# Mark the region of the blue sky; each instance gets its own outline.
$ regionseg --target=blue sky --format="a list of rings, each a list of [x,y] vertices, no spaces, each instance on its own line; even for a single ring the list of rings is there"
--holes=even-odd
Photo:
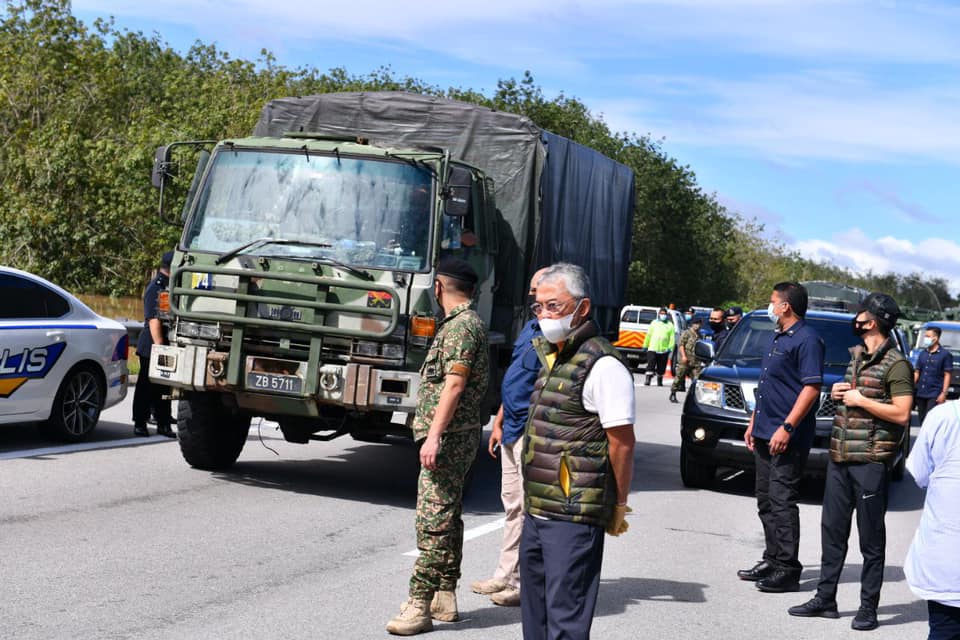
[[[498,79],[517,77],[530,70],[549,98],[561,92],[580,99],[613,129],[662,138],[665,151],[694,170],[702,187],[744,217],[762,221],[768,234],[810,258],[823,259],[857,270],[920,272],[949,279],[953,293],[960,293],[960,235],[957,231],[960,153],[960,3],[951,1],[843,0],[591,0],[490,0],[480,3],[380,0],[286,0],[272,3],[261,0],[166,0],[163,4],[73,0],[74,13],[83,20],[112,15],[121,28],[157,34],[183,52],[196,40],[214,44],[238,58],[257,59],[265,47],[286,67],[342,68],[361,75],[381,66],[444,87],[454,86],[493,92]]]

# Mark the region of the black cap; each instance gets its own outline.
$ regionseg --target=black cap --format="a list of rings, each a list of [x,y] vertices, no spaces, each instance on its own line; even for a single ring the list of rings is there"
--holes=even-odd
[[[866,311],[874,315],[879,322],[886,323],[887,327],[892,327],[901,315],[901,311],[895,300],[887,294],[877,292],[869,294],[860,304],[855,311],[856,314]]]
[[[724,314],[725,317],[739,316],[743,316],[743,309],[739,306],[734,306],[727,309]]]
[[[691,314],[695,314],[695,310],[694,307],[691,306],[685,311]]]
[[[444,275],[469,284],[474,286],[478,281],[478,275],[471,265],[464,260],[450,256],[443,256],[438,263],[436,271],[437,275]]]
[[[160,262],[160,266],[164,268],[168,268],[171,266],[174,256],[174,251],[168,251],[163,254]]]

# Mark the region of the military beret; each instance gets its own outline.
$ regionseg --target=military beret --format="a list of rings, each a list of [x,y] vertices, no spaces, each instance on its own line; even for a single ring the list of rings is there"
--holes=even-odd
[[[876,292],[870,294],[861,302],[856,311],[857,314],[866,311],[872,314],[880,321],[887,323],[887,326],[892,326],[901,315],[901,311],[895,300],[887,294]]]
[[[162,267],[167,268],[171,266],[174,256],[174,251],[168,251],[163,254],[161,258],[160,265]]]
[[[478,282],[478,275],[471,265],[464,260],[450,256],[443,256],[438,263],[436,271],[437,275],[444,275],[457,280],[474,285]]]

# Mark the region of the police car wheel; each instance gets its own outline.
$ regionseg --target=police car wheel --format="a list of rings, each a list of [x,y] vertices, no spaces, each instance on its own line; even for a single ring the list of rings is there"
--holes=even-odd
[[[92,367],[81,365],[69,372],[62,382],[55,398],[50,417],[45,426],[48,433],[52,436],[65,441],[78,441],[87,437],[97,425],[104,402],[105,395],[100,376]]]

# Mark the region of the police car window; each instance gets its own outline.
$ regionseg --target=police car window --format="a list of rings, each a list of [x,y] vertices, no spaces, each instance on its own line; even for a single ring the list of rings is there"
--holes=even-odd
[[[69,305],[66,300],[53,291],[33,281],[17,276],[9,274],[0,274],[0,318],[10,319],[55,318],[63,316],[69,311]]]
[[[638,314],[636,310],[625,310],[622,316],[621,322],[630,323],[636,323],[637,321]]]
[[[639,313],[639,317],[638,322],[643,323],[649,323],[657,318],[657,311],[647,310],[641,310]]]

